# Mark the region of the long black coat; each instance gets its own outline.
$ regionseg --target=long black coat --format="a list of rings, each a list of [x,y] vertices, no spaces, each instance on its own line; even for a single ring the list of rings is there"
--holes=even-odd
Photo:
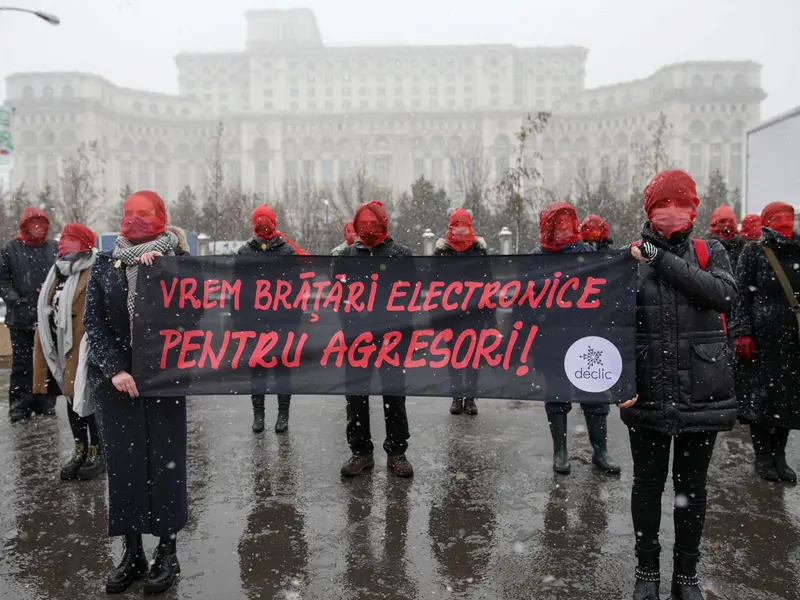
[[[636,368],[638,401],[633,407],[621,411],[622,419],[627,425],[655,430],[668,435],[729,430],[735,425],[737,404],[734,389],[731,353],[720,315],[729,310],[736,295],[737,289],[727,252],[715,241],[710,242],[711,255],[706,270],[700,268],[691,238],[672,243],[646,225],[642,237],[662,250],[659,258],[647,265],[639,264],[637,298]]]
[[[728,252],[733,270],[735,271],[738,264],[739,258],[745,246],[746,242],[737,234],[732,239],[728,240],[723,239],[713,234],[711,234],[708,239],[718,241],[725,249]]]
[[[124,267],[117,269],[115,259],[106,253],[99,255],[92,269],[87,288],[87,302],[84,321],[90,344],[88,383],[94,402],[108,468],[109,512],[109,536],[136,533],[164,536],[176,533],[185,526],[188,515],[186,476],[187,434],[185,397],[162,399],[150,397],[131,398],[115,389],[110,379],[121,371],[131,372],[132,355],[130,322],[127,307],[128,284]]]
[[[49,240],[41,247],[28,246],[18,239],[12,239],[0,252],[0,295],[7,307],[5,323],[8,328],[34,329],[37,322],[37,305],[39,293],[46,278],[57,257],[58,247],[55,241]]]
[[[792,429],[800,429],[800,345],[797,322],[778,280],[763,251],[763,245],[772,248],[788,277],[797,297],[800,290],[800,237],[796,234],[789,241],[773,230],[764,227],[762,241],[748,243],[742,253],[737,270],[737,277],[740,283],[740,293],[734,307],[731,331],[735,337],[749,336],[754,339],[757,353],[754,361],[743,361],[745,368],[752,367],[749,373],[753,379],[744,388],[740,403],[740,417],[746,421]]]

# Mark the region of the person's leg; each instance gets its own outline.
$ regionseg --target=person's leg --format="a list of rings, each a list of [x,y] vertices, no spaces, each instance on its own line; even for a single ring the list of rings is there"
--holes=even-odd
[[[33,374],[33,356],[35,331],[24,329],[13,328],[9,330],[12,352],[12,356],[9,391],[9,417],[12,423],[29,417],[33,413],[32,398]]]
[[[255,394],[251,396],[251,402],[253,413],[253,423],[252,428],[253,432],[258,433],[263,432],[265,425],[265,396],[262,394]]]
[[[63,465],[60,472],[60,478],[63,480],[72,480],[77,478],[78,471],[86,459],[89,442],[88,435],[88,429],[85,420],[81,417],[73,410],[71,401],[67,401],[67,410],[68,420],[73,437],[74,443],[73,453],[68,462]]]
[[[794,470],[789,467],[786,461],[785,452],[790,431],[790,429],[775,427],[770,434],[772,442],[772,456],[775,468],[781,480],[793,484],[797,483],[797,476]]]
[[[466,396],[464,399],[464,413],[473,416],[478,414],[476,402],[478,375],[478,371],[469,366],[464,369],[465,387]]]
[[[778,481],[780,477],[774,464],[772,448],[772,438],[768,429],[756,423],[750,423],[750,430],[755,458],[754,467],[757,474],[763,479],[769,481]]]
[[[408,440],[410,436],[406,408],[406,396],[387,396],[383,396],[386,433],[387,435],[383,445],[388,457],[387,466],[397,475],[401,477],[413,477],[413,467],[405,457],[405,453],[408,447]]]
[[[346,411],[347,421],[346,430],[347,440],[353,456],[341,467],[341,475],[348,477],[357,476],[365,470],[374,467],[373,452],[374,448],[371,436],[369,402],[369,395],[346,395]]]
[[[453,366],[452,361],[448,361],[448,370],[451,386],[451,392],[453,399],[449,411],[453,415],[461,415],[464,411],[464,398],[462,394],[462,376],[461,371]]]
[[[276,422],[274,428],[276,433],[282,433],[287,431],[289,422],[289,414],[291,399],[291,394],[277,394],[277,400],[278,410]]]
[[[661,517],[661,501],[668,472],[671,437],[652,430],[636,427],[629,428],[631,452],[633,460],[633,483],[631,497],[631,514],[636,536],[636,545],[635,550],[637,558],[636,581],[634,592],[634,600],[657,600],[660,580],[660,556],[659,533]]]
[[[556,473],[563,474],[569,474],[571,470],[569,459],[567,428],[568,419],[567,415],[571,411],[572,405],[568,403],[545,402],[545,408],[551,434],[553,441],[553,469]]]
[[[707,506],[707,475],[716,439],[716,431],[705,433],[683,434],[675,437],[675,449],[673,461],[673,479],[675,494],[674,521],[675,532],[674,569],[672,583],[672,595],[679,600],[702,600],[696,571]]]
[[[612,460],[607,451],[607,420],[610,410],[608,404],[581,404],[587,425],[587,430],[593,450],[593,456],[592,460],[593,464],[606,473],[611,474],[619,474],[621,470],[620,466]]]

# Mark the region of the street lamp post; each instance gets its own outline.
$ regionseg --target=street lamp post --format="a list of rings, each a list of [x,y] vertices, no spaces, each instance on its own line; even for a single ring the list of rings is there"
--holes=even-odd
[[[17,7],[6,7],[0,6],[0,11],[7,11],[22,12],[32,14],[45,21],[55,26],[60,24],[60,19],[56,15],[42,11],[36,10]]]
[[[330,202],[328,199],[324,199],[323,201],[325,208],[325,225],[329,225],[329,206]]]

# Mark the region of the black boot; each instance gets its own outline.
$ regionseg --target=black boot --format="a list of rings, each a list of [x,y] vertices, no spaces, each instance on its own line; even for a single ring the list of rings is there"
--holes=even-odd
[[[674,550],[674,567],[671,590],[672,595],[671,600],[706,600],[700,589],[699,582],[696,572],[696,568],[699,558],[699,554],[690,554]]]
[[[30,418],[33,413],[32,399],[30,395],[24,394],[20,394],[12,400],[10,400],[9,409],[9,419],[11,423],[15,423]]]
[[[553,441],[554,454],[553,459],[553,469],[556,473],[563,474],[569,474],[571,470],[569,459],[569,454],[567,444],[567,414],[554,414],[548,415],[549,425]]]
[[[291,395],[285,394],[278,394],[278,413],[274,429],[276,433],[282,433],[287,431],[289,420],[289,412],[291,397]]]
[[[467,415],[473,416],[478,414],[478,409],[474,398],[464,398],[464,413]]]
[[[780,480],[793,484],[797,484],[797,476],[794,470],[789,467],[786,461],[785,451],[789,435],[789,430],[784,428],[776,428],[771,434],[773,458],[775,468]]]
[[[778,481],[780,478],[774,463],[772,451],[772,439],[769,431],[757,424],[750,424],[750,431],[755,457],[755,472],[763,479],[769,481]]]
[[[89,445],[85,460],[78,470],[77,475],[77,479],[85,481],[92,480],[103,474],[106,470],[105,460],[99,446],[95,445]]]
[[[177,558],[176,549],[176,541],[173,536],[161,537],[153,558],[153,563],[147,575],[143,585],[143,590],[145,594],[156,594],[161,593],[171,588],[180,572],[180,566]]]
[[[459,415],[463,413],[464,409],[464,398],[453,398],[449,411],[453,415]]]
[[[619,474],[621,470],[620,466],[614,463],[609,456],[607,450],[607,415],[593,415],[585,414],[588,433],[593,450],[593,456],[592,460],[593,464],[606,473],[611,474]]]
[[[123,542],[123,546],[124,552],[121,560],[117,567],[108,575],[106,583],[106,593],[121,593],[127,590],[134,581],[146,573],[148,568],[148,562],[142,546],[142,539],[140,535],[131,534],[124,537]]]
[[[254,418],[252,428],[253,432],[258,433],[263,432],[265,425],[265,399],[264,395],[253,395],[251,399]]]
[[[85,444],[77,441],[74,445],[73,453],[69,461],[61,468],[60,475],[61,480],[72,480],[76,479],[78,475],[78,471],[85,461],[87,454],[87,448]]]
[[[659,600],[660,574],[659,555],[660,557],[660,546],[648,550],[640,548],[637,544],[635,551],[638,560],[638,564],[635,571],[636,579],[633,596],[633,600]]]
[[[56,416],[56,405],[57,397],[42,395],[33,395],[33,409],[36,414],[43,416]]]

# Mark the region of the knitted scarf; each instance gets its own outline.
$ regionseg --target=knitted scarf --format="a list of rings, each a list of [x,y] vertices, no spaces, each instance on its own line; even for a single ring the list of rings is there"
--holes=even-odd
[[[38,331],[43,352],[50,371],[57,383],[63,390],[66,365],[66,355],[71,351],[73,344],[72,316],[73,312],[72,306],[82,272],[91,267],[95,260],[95,249],[87,255],[82,255],[71,261],[61,259],[51,268],[43,285],[38,300]],[[59,309],[55,323],[56,329],[56,338],[54,341],[49,319],[53,309],[49,303],[50,295],[57,282],[57,271],[67,278],[64,284],[59,300]]]
[[[160,252],[165,256],[174,255],[179,243],[178,237],[168,230],[151,241],[135,245],[122,236],[117,237],[112,253],[112,256],[125,266],[128,285],[127,305],[132,333],[133,327],[135,301],[138,276],[139,258],[150,252]]]

